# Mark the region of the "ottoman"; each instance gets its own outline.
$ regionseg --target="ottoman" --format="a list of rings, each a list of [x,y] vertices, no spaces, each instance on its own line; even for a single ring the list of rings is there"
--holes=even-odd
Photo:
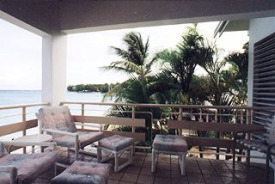
[[[66,168],[63,172],[51,180],[51,184],[106,184],[108,183],[108,179],[109,173],[111,166],[110,164],[103,164],[88,162],[78,161],[74,161],[74,163],[70,166]]]
[[[116,172],[120,171],[123,168],[127,166],[132,163],[133,155],[133,149],[134,139],[129,137],[126,137],[118,135],[114,135],[106,138],[104,138],[98,141],[97,154],[98,162],[103,162],[111,158],[109,157],[105,157],[107,158],[102,159],[102,150],[112,153],[114,156],[115,161],[114,170]],[[126,151],[129,150],[128,159],[124,164],[119,165],[118,160],[119,155]]]
[[[182,136],[174,135],[156,135],[153,142],[152,147],[153,147],[152,152],[152,164],[151,168],[152,172],[155,172],[155,169],[157,160],[156,155],[161,153],[163,154],[178,155],[179,157],[179,162],[181,173],[181,175],[185,175],[185,171],[184,162],[185,158],[188,148],[186,141]]]

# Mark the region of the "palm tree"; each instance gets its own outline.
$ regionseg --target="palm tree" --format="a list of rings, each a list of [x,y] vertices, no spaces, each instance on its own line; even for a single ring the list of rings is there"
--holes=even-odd
[[[211,47],[206,45],[204,37],[198,33],[196,23],[193,27],[189,27],[187,32],[182,36],[182,40],[177,46],[176,50],[165,50],[157,54],[157,59],[161,60],[163,64],[164,68],[161,76],[165,81],[169,82],[168,87],[169,85],[174,92],[174,97],[178,99],[173,99],[173,102],[184,103],[190,103],[190,86],[196,66],[208,62],[212,59],[213,51]]]
[[[123,41],[127,48],[123,49],[116,47],[110,47],[116,55],[120,56],[121,60],[112,62],[109,66],[102,67],[106,70],[113,70],[125,73],[131,77],[129,79],[117,85],[107,93],[106,93],[105,97],[110,96],[115,97],[115,102],[140,103],[151,103],[150,96],[148,93],[148,79],[151,75],[151,68],[154,62],[155,62],[155,58],[149,59],[149,38],[144,42],[140,34],[141,33],[131,32],[126,34]]]
[[[236,100],[237,100],[236,103],[239,104],[246,105],[247,97],[247,91],[248,73],[248,43],[247,43],[243,45],[244,53],[234,52],[228,55],[225,59],[226,61],[232,65],[232,71],[233,69],[236,73],[236,74],[233,86],[234,90],[235,93],[237,97]]]
[[[152,66],[156,60],[154,57],[150,59],[149,54],[149,37],[145,42],[142,38],[140,33],[130,32],[123,37],[123,42],[126,46],[125,48],[111,47],[115,54],[119,56],[121,60],[112,62],[109,66],[102,67],[106,70],[113,70],[118,72],[122,72],[129,75],[129,79],[113,87],[104,97],[115,97],[115,102],[136,103],[154,103],[154,99],[152,98],[153,92],[151,83],[154,83],[155,78],[151,71]],[[123,112],[131,110],[127,107],[113,107],[108,115],[119,116],[128,116],[130,115]],[[146,119],[146,130],[141,130],[146,132],[147,140],[151,140],[151,121],[150,117],[146,114],[137,114],[136,117],[140,116]],[[153,112],[153,110],[149,108],[136,108],[136,111],[149,111]]]
[[[243,53],[239,53],[235,52],[228,55],[228,56],[221,60],[219,56],[220,50],[215,48],[215,55],[211,61],[207,63],[201,64],[201,67],[208,73],[211,90],[211,95],[209,95],[208,100],[211,104],[216,105],[234,105],[245,104],[246,99],[247,85],[247,80],[248,58],[247,50]]]

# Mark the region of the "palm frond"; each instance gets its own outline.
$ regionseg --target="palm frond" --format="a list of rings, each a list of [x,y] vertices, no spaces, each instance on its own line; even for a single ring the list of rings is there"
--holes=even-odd
[[[114,54],[115,54],[126,60],[130,59],[129,58],[129,53],[126,51],[122,49],[115,47],[111,46],[110,48],[113,50]]]

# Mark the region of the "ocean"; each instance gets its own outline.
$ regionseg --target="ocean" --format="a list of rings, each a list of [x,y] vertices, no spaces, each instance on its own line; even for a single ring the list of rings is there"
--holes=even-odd
[[[0,90],[0,106],[10,106],[26,104],[41,103],[41,90]],[[99,92],[84,93],[70,92],[66,93],[65,101],[74,102],[102,102],[104,94]],[[14,123],[22,121],[22,109],[17,109],[0,110],[0,126]],[[85,106],[85,115],[104,115],[110,107],[108,106],[102,106],[89,105]],[[36,118],[35,114],[40,107],[31,107],[27,109],[26,115],[27,120]],[[81,105],[70,105],[69,107],[72,113],[77,115],[81,113]],[[111,102],[111,99],[107,99],[107,102]]]
[[[10,106],[26,104],[41,103],[42,99],[40,90],[0,90],[0,106]],[[65,97],[65,101],[74,102],[102,102],[104,94],[99,92],[83,93],[71,92],[67,92]],[[22,122],[22,109],[20,108],[17,109],[0,110],[0,126],[11,124],[19,122]],[[85,115],[94,115],[98,116],[103,115],[107,112],[110,106],[87,105],[85,108]],[[29,107],[26,111],[26,120],[36,119],[35,114],[40,107]],[[70,111],[71,109],[72,114],[79,115],[81,114],[81,105],[69,105]],[[15,134],[10,134],[6,136],[0,136],[0,140],[10,140],[14,138],[22,136],[22,133],[13,133]],[[27,134],[38,134],[38,128],[27,130]],[[110,99],[106,99],[107,102],[112,102],[112,99],[108,98]]]
[[[41,101],[41,91],[39,90],[0,90],[0,106],[7,106],[21,104],[40,103]],[[88,102],[101,102],[104,94],[99,92],[84,93],[72,92],[67,92],[66,95],[66,101]]]

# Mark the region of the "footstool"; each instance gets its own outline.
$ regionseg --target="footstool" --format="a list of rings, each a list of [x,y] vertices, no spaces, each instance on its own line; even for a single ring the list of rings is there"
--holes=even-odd
[[[63,172],[54,178],[52,179],[50,184],[106,184],[108,183],[108,179],[109,173],[111,166],[110,164],[104,164],[89,162],[78,161],[74,161],[74,163],[70,166],[66,168]]]
[[[97,154],[98,162],[103,162],[111,158],[109,157],[105,157],[107,158],[102,159],[102,150],[112,153],[114,156],[115,161],[114,170],[116,172],[120,171],[123,168],[127,166],[132,163],[133,155],[133,149],[134,139],[129,137],[126,137],[118,135],[114,135],[106,138],[104,138],[98,141]],[[119,165],[118,160],[119,155],[126,151],[127,150],[129,150],[128,159],[124,164]]]
[[[185,169],[184,162],[185,158],[188,148],[186,141],[182,136],[174,135],[156,135],[153,142],[152,147],[153,147],[152,152],[152,162],[151,171],[154,172],[155,172],[155,170],[157,159],[156,155],[161,153],[163,154],[178,155],[179,157],[179,162],[181,173],[181,175],[185,175]]]

